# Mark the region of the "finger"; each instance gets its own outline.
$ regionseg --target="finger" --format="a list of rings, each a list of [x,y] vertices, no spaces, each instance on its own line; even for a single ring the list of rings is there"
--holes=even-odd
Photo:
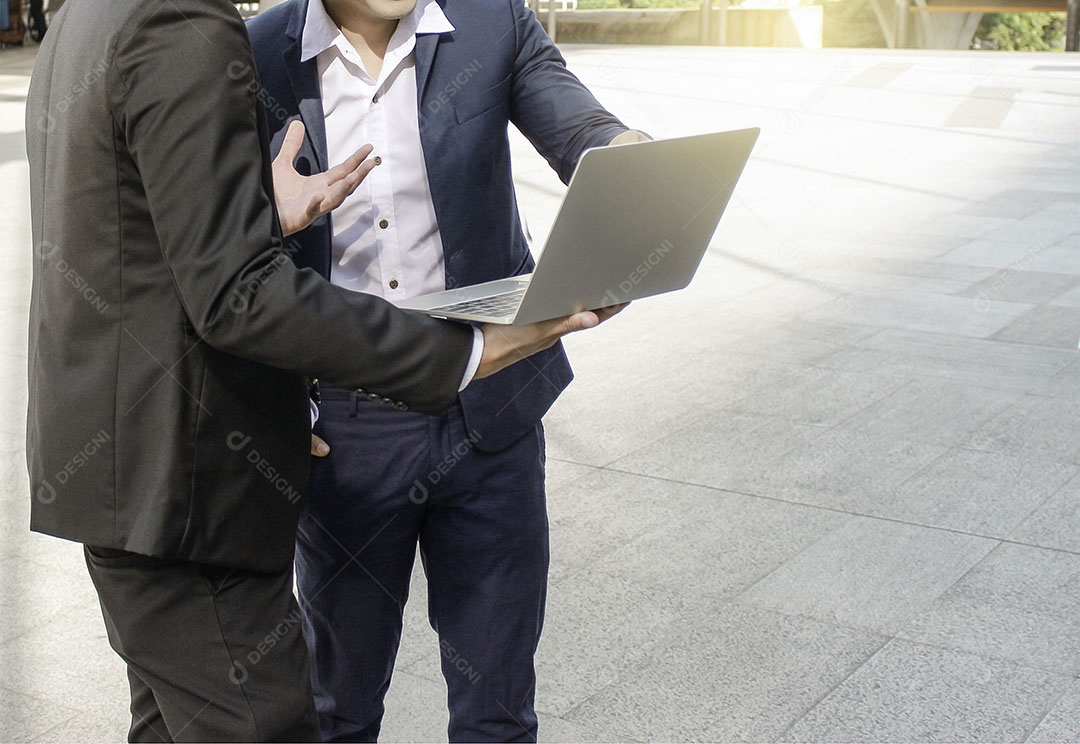
[[[330,451],[328,444],[318,436],[313,433],[311,436],[311,455],[319,457],[324,457],[328,455]]]
[[[348,176],[359,168],[366,160],[373,150],[373,145],[367,144],[360,148],[342,162],[326,171],[328,182],[333,183]],[[370,167],[374,167],[374,161]]]
[[[621,312],[631,303],[627,302],[619,305],[611,306],[599,309],[594,311],[597,315],[601,323]]]
[[[592,311],[582,311],[566,317],[564,320],[564,333],[570,333],[595,327],[601,322],[596,312]]]
[[[290,124],[283,139],[280,151],[277,159],[281,159],[290,164],[290,165],[295,161],[303,142],[305,130],[303,123],[298,120],[294,120]]]
[[[355,170],[346,177],[335,182],[329,183],[321,205],[322,213],[329,212],[341,204],[348,196],[352,194],[368,174],[376,167],[373,161],[365,161]]]

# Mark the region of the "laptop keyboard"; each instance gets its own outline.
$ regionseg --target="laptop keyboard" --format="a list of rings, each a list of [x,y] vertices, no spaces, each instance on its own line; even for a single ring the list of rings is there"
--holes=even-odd
[[[500,317],[511,314],[516,311],[521,302],[527,287],[502,294],[459,302],[426,310],[427,313],[450,312],[472,314]]]

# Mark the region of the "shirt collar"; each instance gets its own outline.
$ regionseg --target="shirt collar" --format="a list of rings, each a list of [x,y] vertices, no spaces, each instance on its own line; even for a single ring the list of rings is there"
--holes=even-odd
[[[305,62],[334,46],[341,32],[325,10],[322,0],[309,0],[302,35],[300,62]],[[418,34],[445,33],[455,30],[436,0],[419,0],[412,13],[401,20],[394,34],[395,39],[404,35],[413,36]]]

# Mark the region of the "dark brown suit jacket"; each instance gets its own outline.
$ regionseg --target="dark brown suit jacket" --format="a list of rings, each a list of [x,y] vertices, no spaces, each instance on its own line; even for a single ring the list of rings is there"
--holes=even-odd
[[[244,25],[229,0],[68,0],[39,51],[26,108],[35,258],[30,321],[27,453],[33,500],[31,529],[87,543],[152,555],[270,571],[288,567],[310,457],[306,375],[377,392],[388,404],[434,413],[453,402],[471,349],[471,329],[399,312],[380,299],[333,287],[312,270],[296,270],[281,237],[273,201],[264,105]]]

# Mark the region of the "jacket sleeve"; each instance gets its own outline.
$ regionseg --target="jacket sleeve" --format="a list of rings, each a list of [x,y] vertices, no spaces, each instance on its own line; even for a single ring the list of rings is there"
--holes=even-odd
[[[363,387],[402,401],[417,411],[438,412],[454,400],[473,345],[471,328],[400,311],[381,299],[334,287],[312,271],[296,269],[283,248],[272,192],[272,178],[259,85],[244,24],[228,0],[172,0],[166,3],[146,3],[134,13],[120,35],[110,72],[110,101],[115,122],[138,169],[156,234],[180,303],[202,341],[224,352],[349,387]]]
[[[568,182],[580,157],[588,148],[606,145],[616,136],[628,130],[622,122],[604,108],[590,91],[568,70],[564,59],[531,10],[521,0],[509,0],[514,19],[517,52],[514,67],[510,119],[557,172],[564,183]]]

